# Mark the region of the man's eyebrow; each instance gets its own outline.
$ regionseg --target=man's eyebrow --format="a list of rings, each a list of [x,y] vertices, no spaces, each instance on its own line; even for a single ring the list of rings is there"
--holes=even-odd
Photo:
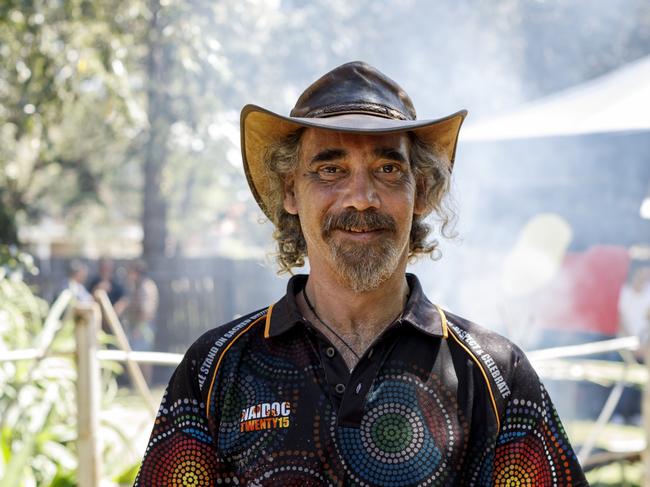
[[[346,156],[347,152],[343,149],[324,149],[316,154],[311,160],[310,163],[331,161],[340,159]]]
[[[376,156],[388,159],[397,161],[402,163],[406,163],[407,159],[405,155],[399,150],[391,147],[379,147],[374,150]]]

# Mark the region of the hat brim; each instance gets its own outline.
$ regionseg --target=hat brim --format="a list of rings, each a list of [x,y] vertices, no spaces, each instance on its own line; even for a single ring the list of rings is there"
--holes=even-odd
[[[252,192],[257,202],[266,215],[273,221],[273,217],[268,209],[267,196],[270,190],[269,182],[270,178],[264,160],[268,147],[300,128],[315,128],[340,132],[364,134],[385,134],[407,132],[414,132],[423,142],[433,145],[445,154],[453,167],[459,131],[468,111],[462,110],[446,117],[433,120],[398,120],[358,113],[351,113],[322,118],[310,118],[288,117],[280,115],[258,106],[249,104],[242,109],[240,121],[241,135],[241,148],[245,173]]]

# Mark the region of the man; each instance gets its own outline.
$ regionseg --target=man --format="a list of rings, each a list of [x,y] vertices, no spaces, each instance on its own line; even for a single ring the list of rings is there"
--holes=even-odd
[[[71,291],[74,298],[79,302],[84,302],[86,303],[94,301],[84,284],[88,274],[88,266],[80,260],[74,259],[68,263],[67,280],[63,288]]]
[[[159,294],[158,289],[154,281],[146,275],[146,263],[140,259],[129,264],[127,271],[127,294],[124,300],[124,308],[122,316],[131,349],[137,351],[152,351],[155,343],[156,325],[155,321],[159,303]],[[140,366],[147,382],[151,381],[153,370],[151,364],[144,364]]]
[[[99,260],[98,269],[98,274],[91,279],[88,285],[88,289],[93,293],[98,289],[103,289],[107,294],[111,303],[115,308],[119,316],[126,305],[124,298],[124,291],[123,287],[115,275],[113,261],[109,258],[104,257]]]
[[[450,217],[442,201],[448,189],[458,132],[466,112],[462,111],[442,119],[417,121],[411,100],[395,82],[365,63],[355,62],[338,67],[311,85],[301,96],[288,118],[249,104],[242,112],[242,147],[245,171],[254,196],[275,227],[280,267],[287,271],[309,259],[310,276],[296,275],[289,281],[287,294],[275,304],[206,333],[190,348],[167,388],[136,485],[235,485],[586,485],[583,474],[549,398],[523,353],[506,339],[442,310],[427,300],[415,275],[404,274],[409,257],[434,252],[437,242],[428,243],[424,218],[434,210],[447,225]]]

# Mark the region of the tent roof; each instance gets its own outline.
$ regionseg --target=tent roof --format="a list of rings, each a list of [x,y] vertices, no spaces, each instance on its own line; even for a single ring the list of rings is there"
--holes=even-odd
[[[467,141],[514,139],[525,138],[650,130],[650,56],[646,56],[599,77],[574,87],[523,105],[512,112],[466,126],[461,132],[461,139]]]

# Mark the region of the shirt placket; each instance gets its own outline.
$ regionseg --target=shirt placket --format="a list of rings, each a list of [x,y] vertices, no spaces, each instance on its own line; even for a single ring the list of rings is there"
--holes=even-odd
[[[315,348],[319,356],[321,366],[324,373],[326,387],[331,401],[337,413],[337,422],[339,426],[354,427],[359,427],[363,414],[367,396],[382,366],[393,347],[397,344],[396,329],[388,331],[365,352],[353,370],[349,370],[341,354],[323,334],[313,328],[311,332],[315,340]]]

